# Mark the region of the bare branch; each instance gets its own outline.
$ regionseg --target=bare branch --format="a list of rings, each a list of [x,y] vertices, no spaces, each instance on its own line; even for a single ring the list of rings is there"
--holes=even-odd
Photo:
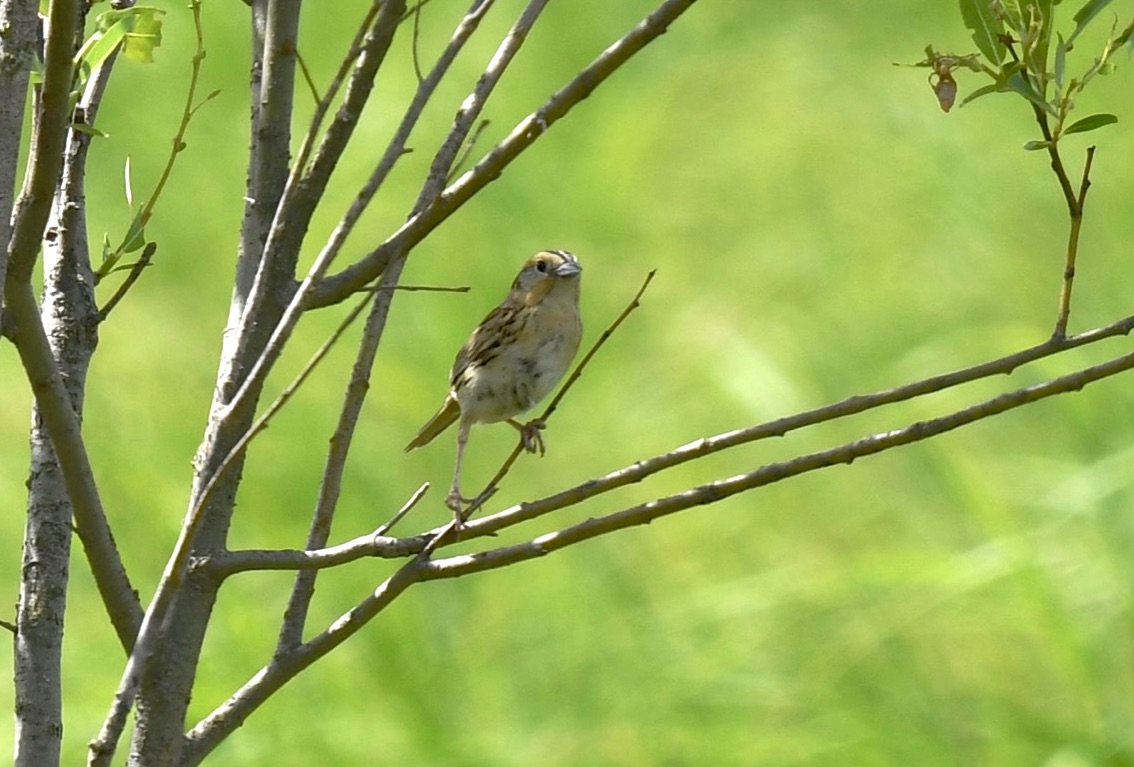
[[[540,536],[524,543],[426,562],[419,576],[422,580],[451,578],[498,568],[539,557],[577,543],[630,527],[649,523],[659,518],[699,505],[714,503],[739,493],[818,469],[840,464],[848,464],[859,458],[926,439],[1048,397],[1080,390],[1086,385],[1134,368],[1134,354],[1128,354],[1037,385],[1004,394],[974,406],[937,418],[912,424],[904,428],[875,434],[828,450],[806,455],[781,463],[769,464],[749,473],[699,486],[678,494],[641,504]],[[528,517],[520,509],[512,521]]]
[[[39,95],[25,183],[16,204],[10,241],[8,245],[8,283],[25,283],[30,281],[63,163],[66,136],[69,125],[75,31],[80,21],[78,3],[61,0],[50,4],[46,32],[43,81]]]
[[[5,28],[5,34],[0,35],[0,296],[3,295],[6,280],[12,213],[15,203],[14,195],[27,100],[28,83],[36,48],[37,34],[37,5],[29,2],[2,2],[0,6],[0,27]],[[3,304],[0,300],[0,323],[2,323]]]
[[[72,507],[77,530],[101,596],[122,646],[131,648],[141,620],[141,609],[135,592],[127,576],[109,528],[81,432],[81,425],[47,336],[31,284],[31,277],[63,164],[66,151],[73,32],[79,19],[73,3],[52,3],[45,77],[55,78],[44,82],[31,168],[17,213],[10,249],[10,268],[5,286],[6,329],[17,348],[39,412],[52,443]],[[92,79],[92,88],[98,88],[98,78]]]
[[[423,549],[420,538],[394,538],[387,536],[388,531],[411,511],[424,496],[429,487],[429,482],[420,486],[394,515],[373,532],[332,547],[301,550],[244,550],[221,553],[195,561],[191,566],[195,569],[206,569],[213,577],[224,578],[240,572],[262,570],[317,570],[348,563],[364,558],[400,558],[417,554]]]
[[[423,561],[419,558],[414,558],[404,565],[378,587],[371,596],[342,616],[329,628],[308,642],[287,653],[275,657],[240,689],[187,733],[182,751],[182,764],[186,767],[195,767],[226,737],[243,724],[254,711],[286,683],[355,634],[395,599],[420,578]]]
[[[515,545],[437,560],[427,558],[437,548],[454,540],[452,523],[429,533],[398,540],[368,535],[331,549],[303,552],[234,552],[210,565],[222,572],[260,568],[316,568],[335,565],[365,556],[390,556],[399,546],[403,555],[418,552],[364,600],[312,640],[283,650],[236,693],[189,732],[184,749],[195,765],[281,686],[363,627],[407,588],[420,580],[450,578],[535,558],[568,545],[717,500],[779,480],[918,441],[1056,394],[1082,389],[1087,384],[1134,367],[1134,353],[1041,384],[1011,392],[966,409],[782,463],[768,465],[750,473],[635,506]],[[873,395],[854,397],[832,406],[698,442],[537,501],[524,503],[483,519],[470,521],[460,532],[460,541],[477,538],[627,484],[667,467],[733,445],[910,398],[997,373],[1007,373],[1021,364],[1071,348],[1130,333],[1134,326],[1134,316],[1063,341],[1052,341],[993,361]]]
[[[149,266],[157,249],[157,243],[149,242],[136,262],[130,266],[129,274],[99,312],[98,317],[99,322],[104,322],[110,313],[125,296],[141,275],[144,270]]]
[[[1087,150],[1079,191],[1067,208],[1070,220],[1066,258],[1059,300],[1059,307],[1053,336],[1057,338],[1065,337],[1069,319],[1072,289],[1076,270],[1077,255],[1086,196],[1090,186],[1090,174],[1096,148],[1092,145]],[[1049,150],[1058,158],[1056,147],[1052,146]],[[1057,169],[1057,173],[1062,170],[1061,164]]]
[[[171,142],[170,149],[156,183],[129,227],[127,234],[117,249],[95,273],[96,282],[106,276],[132,243],[133,236],[138,236],[150,220],[186,144],[185,140],[193,117],[201,106],[213,96],[208,96],[202,101],[197,100],[202,66],[205,57],[204,36],[201,15],[201,0],[190,0],[189,6],[194,24],[195,50],[190,62],[190,75],[179,122]],[[123,286],[110,301],[119,300],[129,286]],[[138,278],[133,270],[126,281],[131,284]],[[148,263],[149,259],[144,256],[136,264],[144,260]],[[109,308],[105,308],[103,314],[109,313]]]
[[[340,118],[328,131],[309,169],[301,174],[303,155],[314,136],[318,123],[313,122],[299,159],[293,168],[277,204],[273,203],[274,216],[264,249],[265,253],[276,253],[282,246],[288,249],[285,259],[292,272],[275,274],[280,280],[293,279],[295,262],[303,237],[298,235],[305,230],[333,169],[353,132],[353,126],[370,92],[377,69],[385,57],[404,8],[404,0],[381,3],[371,30],[364,43],[340,110]],[[317,258],[304,282],[283,312],[256,359],[220,414],[223,421],[239,409],[250,392],[258,391],[295,327],[301,312],[301,299],[314,275],[322,275],[329,266],[333,254],[323,253]],[[330,88],[336,90],[340,82],[337,78]]]
[[[389,289],[378,292],[364,329],[334,435],[332,436],[309,532],[306,549],[316,549],[325,546],[330,534],[331,526],[340,495],[342,478],[358,418],[369,387],[370,376],[379,345],[384,331],[394,293]],[[282,623],[276,652],[282,652],[298,646],[301,641],[310,602],[314,594],[316,573],[312,570],[298,573]],[[398,259],[384,272],[379,288],[395,287],[405,259]]]
[[[518,51],[549,0],[531,0],[506,35],[470,94],[461,105],[454,120],[453,126],[435,156],[414,208],[415,213],[434,201],[444,188],[455,159],[497,84]]]
[[[876,393],[854,396],[836,403],[753,426],[697,440],[663,455],[656,456],[540,500],[526,502],[521,509],[512,508],[468,523],[462,532],[461,541],[481,534],[492,534],[504,528],[626,485],[636,483],[664,470],[732,447],[766,438],[783,436],[791,431],[861,413],[887,405],[942,391],[993,375],[1006,375],[1025,364],[1075,348],[1118,336],[1129,335],[1134,329],[1134,315],[1113,323],[1063,340],[1051,339],[1033,347],[966,368]]]
[[[350,231],[403,151],[405,143],[429,99],[458,52],[478,25],[483,14],[492,4],[492,0],[476,0],[472,8],[460,24],[452,40],[431,74],[421,86],[381,161],[364,188],[356,197],[350,208],[313,264],[309,272],[282,315],[265,347],[245,378],[243,385],[230,401],[227,413],[238,407],[248,392],[258,387],[278,358],[305,308],[304,301],[309,292],[330,266]],[[385,23],[383,18],[375,22],[377,27]],[[326,140],[320,154],[328,147]],[[387,258],[393,254],[387,250]]]
[[[385,266],[393,252],[408,251],[486,185],[500,176],[510,163],[541,136],[549,127],[567,114],[635,54],[667,30],[669,26],[697,0],[667,0],[632,30],[606,49],[599,57],[556,93],[540,108],[520,122],[513,131],[473,168],[446,189],[432,204],[410,217],[404,225],[371,253],[342,271],[321,280],[304,302],[305,307],[317,307],[337,303],[362,286],[374,280]]]

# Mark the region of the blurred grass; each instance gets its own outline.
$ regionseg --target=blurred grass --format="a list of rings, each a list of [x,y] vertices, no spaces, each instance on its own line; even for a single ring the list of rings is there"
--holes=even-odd
[[[898,452],[777,485],[506,571],[422,587],[271,701],[215,755],[214,764],[424,765],[1115,765],[1134,764],[1132,441],[1134,422],[1122,377]],[[547,493],[696,438],[980,361],[1044,339],[1052,327],[1067,224],[1045,157],[1020,149],[1035,132],[1028,109],[1010,97],[992,97],[942,116],[920,70],[890,66],[919,59],[926,43],[961,53],[972,49],[952,5],[887,3],[699,4],[414,253],[406,282],[473,286],[470,295],[416,293],[398,296],[348,474],[335,540],[373,530],[425,479],[443,487],[451,470],[451,439],[405,457],[400,448],[441,399],[451,356],[536,247],[569,247],[584,259],[587,337],[595,338],[655,266],[660,271],[643,304],[590,369],[551,423],[545,460],[521,459],[495,504]],[[183,513],[223,329],[241,205],[246,128],[246,29],[237,11],[207,8],[205,88],[223,91],[196,119],[171,189],[148,233],[160,246],[157,262],[103,330],[88,395],[86,429],[107,507],[137,586],[148,595]],[[351,355],[345,344],[256,445],[232,534],[235,546],[300,546]],[[156,65],[121,69],[112,85],[90,180],[92,238],[126,227],[120,169],[131,155],[137,195],[154,180],[178,112],[192,36],[186,10],[170,4]],[[1098,147],[1071,325],[1079,330],[1128,314],[1132,178],[1128,60],[1078,107],[1118,112],[1123,122],[1089,137]],[[685,466],[564,515],[573,520],[931,415],[1125,349],[1121,340],[987,382]],[[491,142],[651,7],[650,2],[552,4],[489,108]],[[256,574],[231,581],[216,611],[190,716],[204,715],[265,662],[290,581],[285,575]],[[76,557],[67,649],[69,760],[78,760],[117,682],[116,651],[81,557]],[[1,534],[11,555],[0,560],[0,582],[16,601],[28,399],[10,344],[0,345],[0,436],[10,448],[0,466]],[[361,253],[402,220],[430,146],[494,47],[488,34],[470,48],[453,83],[344,257]],[[396,107],[374,105],[313,229],[309,260],[399,118]],[[390,572],[386,563],[364,562],[322,576],[312,626],[335,619]],[[319,84],[327,82],[352,21],[308,8],[301,49]],[[470,486],[489,475],[512,444],[510,429],[476,430],[465,471]],[[343,314],[337,307],[311,317],[270,387],[279,390]],[[405,98],[414,80],[404,39],[378,86],[382,98]],[[425,56],[438,50],[456,8],[434,3],[422,16]],[[432,493],[402,531],[442,521],[446,514]],[[500,32],[513,2],[502,3],[484,30]],[[1082,155],[1069,140],[1067,162],[1077,169]]]

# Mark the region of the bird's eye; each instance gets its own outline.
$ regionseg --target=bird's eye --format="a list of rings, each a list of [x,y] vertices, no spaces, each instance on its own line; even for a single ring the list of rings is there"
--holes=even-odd
[[[545,261],[538,261],[536,264],[536,269],[539,273],[544,274],[548,273],[549,269],[549,264]]]

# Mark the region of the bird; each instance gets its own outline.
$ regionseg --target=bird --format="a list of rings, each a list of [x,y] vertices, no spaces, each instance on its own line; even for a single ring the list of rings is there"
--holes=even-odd
[[[546,449],[541,433],[545,423],[538,419],[522,424],[515,418],[535,406],[557,385],[576,355],[583,332],[579,303],[582,267],[576,255],[566,250],[540,250],[524,263],[503,302],[483,319],[457,354],[451,370],[449,391],[440,409],[421,428],[405,448],[406,452],[426,445],[456,421],[458,425],[456,458],[452,486],[445,500],[459,528],[463,523],[462,504],[472,502],[460,493],[461,463],[472,425],[505,421],[519,430],[525,451],[543,455]]]

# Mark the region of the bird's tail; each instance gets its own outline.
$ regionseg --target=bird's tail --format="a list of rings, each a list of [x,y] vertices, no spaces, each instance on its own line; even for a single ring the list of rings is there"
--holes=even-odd
[[[406,452],[424,446],[441,433],[457,420],[460,414],[460,407],[454,398],[448,397],[442,407],[417,433],[405,448]]]

